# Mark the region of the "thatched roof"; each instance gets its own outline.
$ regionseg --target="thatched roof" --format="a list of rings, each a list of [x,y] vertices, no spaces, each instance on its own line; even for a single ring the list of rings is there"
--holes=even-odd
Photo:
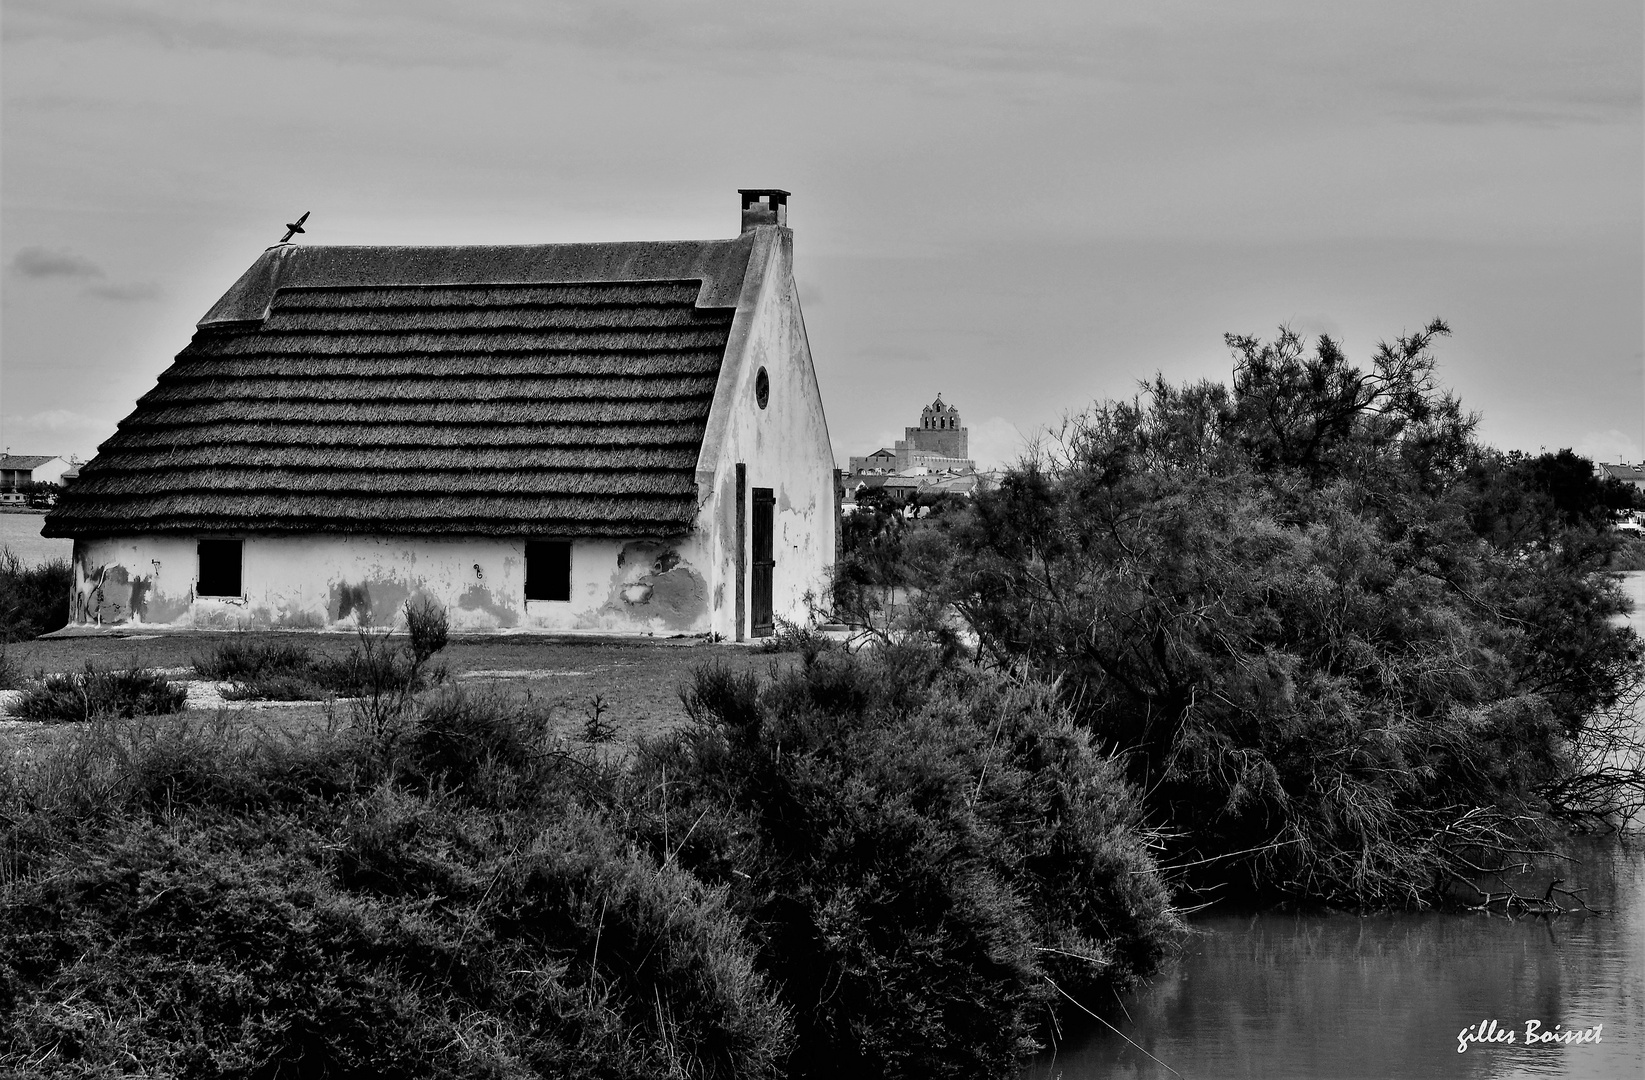
[[[688,532],[697,516],[695,467],[751,250],[746,236],[729,241],[494,248],[274,248],[203,319],[193,340],[109,439],[47,519],[46,536],[200,532],[456,534],[636,537]]]

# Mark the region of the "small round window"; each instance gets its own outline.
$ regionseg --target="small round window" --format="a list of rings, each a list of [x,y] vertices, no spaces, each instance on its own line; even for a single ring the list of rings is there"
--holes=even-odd
[[[766,369],[762,367],[757,373],[755,383],[755,393],[757,404],[762,410],[766,408],[768,403],[770,390],[770,382]]]

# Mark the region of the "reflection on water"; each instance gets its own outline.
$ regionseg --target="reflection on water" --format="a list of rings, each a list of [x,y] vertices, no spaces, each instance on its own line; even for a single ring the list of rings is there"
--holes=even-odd
[[[1122,1000],[1088,1004],[1136,1045],[1094,1022],[1065,1026],[1062,1044],[1036,1061],[1026,1078],[1169,1080],[1174,1073],[1190,1080],[1359,1078],[1558,1077],[1586,1080],[1645,1077],[1645,841],[1588,836],[1571,840],[1565,849],[1579,862],[1542,870],[1514,883],[1524,892],[1541,892],[1554,875],[1562,877],[1605,916],[1512,919],[1481,914],[1302,915],[1279,913],[1202,916],[1181,955],[1148,986]],[[1527,1020],[1576,1029],[1603,1023],[1601,1042],[1585,1046],[1477,1044],[1458,1054],[1458,1035],[1465,1027],[1493,1019],[1522,1039]],[[1622,583],[1636,604],[1635,628],[1645,627],[1645,573],[1632,573]]]
[[[1480,914],[1308,915],[1270,913],[1202,918],[1181,956],[1140,993],[1097,1010],[1144,1050],[1187,1078],[1334,1078],[1555,1076],[1577,1078],[1639,1077],[1645,1069],[1645,850],[1607,838],[1579,838],[1570,847],[1581,863],[1560,873],[1608,916],[1513,920]],[[1172,1074],[1107,1029],[1069,1028],[1055,1054],[1046,1053],[1026,1075],[1035,1078],[1169,1078]],[[1458,1032],[1490,1018],[1522,1035],[1527,1020],[1583,1028],[1603,1023],[1600,1044],[1581,1046],[1474,1045],[1457,1054]]]

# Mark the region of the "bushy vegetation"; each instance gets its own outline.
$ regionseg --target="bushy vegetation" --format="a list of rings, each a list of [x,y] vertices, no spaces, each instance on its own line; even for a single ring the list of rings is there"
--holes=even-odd
[[[84,671],[41,675],[23,681],[21,696],[7,707],[7,715],[23,719],[54,722],[88,721],[97,718],[130,718],[141,715],[160,715],[182,711],[186,703],[187,689],[159,672],[143,668],[105,669],[88,662]]]
[[[0,690],[9,690],[21,688],[24,684],[24,678],[21,666],[3,638],[0,638]]]
[[[314,653],[308,645],[285,637],[247,633],[218,642],[206,656],[193,658],[194,669],[202,677],[231,683],[223,695],[231,700],[322,700],[335,697],[369,699],[381,707],[399,708],[404,696],[445,680],[445,668],[429,663],[448,641],[447,616],[443,609],[427,600],[406,605],[408,628],[404,642],[396,648],[392,632],[376,633],[361,629],[355,646],[343,658]],[[397,699],[390,705],[383,705],[384,697]]]
[[[943,671],[928,655],[897,649],[870,661],[830,652],[767,684],[706,670],[685,694],[696,723],[677,737],[643,748],[631,767],[553,737],[542,710],[504,696],[443,687],[420,695],[385,724],[367,715],[298,740],[259,736],[224,719],[149,718],[82,725],[33,753],[0,759],[0,1069],[108,1076],[133,1067],[174,1075],[749,1077],[807,1075],[992,1076],[1015,1065],[1054,1005],[1051,981],[1077,995],[1120,984],[1155,962],[1175,921],[1147,854],[1130,790],[1046,690],[999,676]]]
[[[1353,365],[1329,337],[1309,347],[1288,330],[1271,342],[1230,336],[1236,366],[1231,385],[1151,383],[1139,400],[1103,403],[1070,421],[1061,438],[1018,467],[945,532],[907,546],[895,571],[902,581],[963,612],[983,658],[1051,680],[1100,748],[1124,756],[1128,777],[1147,794],[1148,819],[1170,836],[1168,861],[1211,895],[1289,896],[1354,905],[1427,905],[1556,818],[1602,814],[1608,807],[1568,797],[1576,791],[1620,793],[1628,785],[1574,785],[1594,724],[1640,676],[1634,636],[1611,621],[1626,604],[1604,567],[1619,541],[1609,522],[1635,495],[1574,454],[1499,454],[1474,440],[1474,419],[1436,385],[1433,342],[1448,331],[1440,322],[1379,348],[1368,371]]]
[[[1619,572],[1645,570],[1645,540],[1638,537],[1625,535],[1616,550],[1610,554],[1606,569]]]
[[[725,894],[756,940],[758,968],[778,987],[797,1027],[791,1075],[826,1077],[998,1076],[1018,1063],[1062,990],[1101,998],[1154,967],[1176,922],[1137,821],[1138,803],[1113,762],[1098,753],[1044,686],[944,667],[933,650],[895,646],[854,656],[838,650],[807,654],[802,668],[765,685],[716,667],[700,671],[685,698],[693,726],[642,749],[625,782],[632,827],[656,859],[683,866]]]
[[[63,489],[61,484],[43,481],[34,481],[20,486],[17,490],[26,496],[28,506],[32,508],[48,508],[55,504]]]
[[[808,656],[834,648],[837,643],[817,627],[814,619],[812,624],[800,625],[779,617],[775,621],[775,631],[768,637],[761,639],[757,647],[761,653],[798,653]]]
[[[518,754],[521,735],[505,712],[447,698],[390,745],[357,728],[286,746],[207,722],[153,720],[118,728],[98,724],[34,757],[0,766],[0,869],[0,1071],[36,1069],[59,1075],[112,1075],[137,1063],[156,1073],[203,1076],[362,1075],[393,1077],[704,1077],[777,1075],[789,1025],[721,896],[680,869],[645,858],[608,823],[599,803],[612,778],[596,761],[571,752]],[[431,732],[455,714],[465,715],[463,762],[436,757],[449,743]]]
[[[8,547],[0,547],[0,641],[29,640],[62,628],[68,623],[70,595],[73,579],[72,566],[65,560],[53,560],[27,568],[20,557]]]

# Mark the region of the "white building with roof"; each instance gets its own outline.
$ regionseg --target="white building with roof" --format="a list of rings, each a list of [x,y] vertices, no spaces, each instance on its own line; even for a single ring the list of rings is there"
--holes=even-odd
[[[198,324],[193,339],[69,488],[46,522],[43,535],[75,539],[71,624],[331,628],[395,624],[407,599],[428,598],[446,607],[453,629],[763,636],[777,620],[804,621],[807,594],[824,589],[834,556],[838,514],[829,437],[795,286],[784,190],[743,190],[741,234],[725,240],[465,247],[274,246],[266,251]]]

